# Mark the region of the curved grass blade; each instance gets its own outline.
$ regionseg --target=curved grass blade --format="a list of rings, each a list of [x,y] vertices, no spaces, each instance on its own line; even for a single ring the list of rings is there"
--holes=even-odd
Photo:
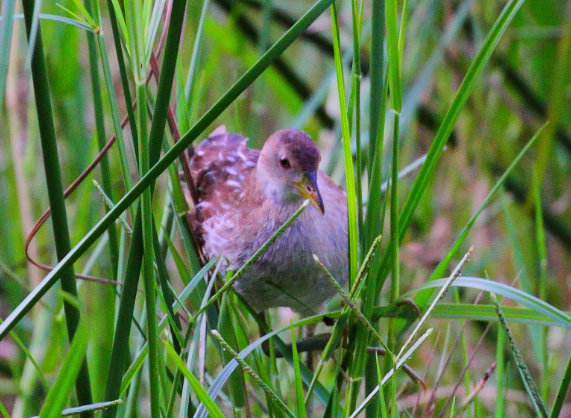
[[[440,304],[435,307],[432,314],[432,318],[455,319],[465,319],[475,321],[497,321],[498,319],[495,309],[492,305],[455,304]],[[540,314],[535,310],[527,308],[510,306],[505,306],[502,308],[505,317],[508,322],[520,323],[530,325],[538,325],[563,327],[563,325],[544,315]],[[570,312],[565,313],[570,317]]]
[[[460,277],[454,282],[453,286],[483,290],[492,293],[501,295],[517,302],[556,322],[564,328],[571,329],[571,315],[565,313],[542,300],[534,296],[505,284],[481,278],[473,277]],[[428,289],[441,287],[445,281],[444,279],[438,279],[424,284],[402,295],[403,297],[410,296],[419,291]]]
[[[468,221],[453,244],[451,248],[426,281],[430,281],[442,276],[453,258],[468,235],[482,211],[489,203],[507,179],[509,175],[533,144],[536,142],[545,126],[544,124],[534,135],[519,153],[504,173],[492,188],[482,203]],[[424,294],[415,299],[421,309],[427,304],[431,294]]]
[[[460,113],[467,101],[477,78],[488,61],[492,53],[509,24],[525,0],[510,0],[506,5],[490,31],[467,72],[458,91],[443,120],[428,151],[426,160],[415,180],[404,204],[399,218],[400,240],[402,240],[409,226],[414,212],[426,188],[447,140]],[[380,263],[379,270],[383,279],[388,272],[389,262],[392,258],[392,248],[389,248]],[[385,279],[378,281],[374,294],[378,296]]]

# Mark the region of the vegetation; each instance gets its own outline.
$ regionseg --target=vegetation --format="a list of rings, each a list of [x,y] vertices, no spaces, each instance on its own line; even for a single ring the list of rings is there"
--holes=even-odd
[[[571,3],[563,1],[525,1],[329,0],[278,2],[255,0],[61,1],[3,0],[0,28],[0,85],[2,132],[0,139],[0,235],[0,415],[5,416],[164,416],[517,416],[563,416],[570,415],[571,331],[569,170],[571,155],[570,79]],[[322,168],[348,190],[350,282],[320,315],[301,318],[282,308],[258,316],[232,291],[231,284],[249,264],[223,278],[219,273],[219,259],[202,260],[186,213],[192,208],[186,150],[221,124],[252,139],[249,145],[259,147],[272,132],[285,127],[304,129],[318,142],[323,154]],[[317,334],[308,342],[307,329]]]

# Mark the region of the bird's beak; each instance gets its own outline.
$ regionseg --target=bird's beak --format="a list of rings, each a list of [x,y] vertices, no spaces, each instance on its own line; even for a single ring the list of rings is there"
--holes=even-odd
[[[319,210],[321,214],[324,214],[324,206],[322,198],[317,185],[317,172],[304,172],[302,179],[296,182],[296,186],[299,193],[302,197],[307,198],[314,207]]]

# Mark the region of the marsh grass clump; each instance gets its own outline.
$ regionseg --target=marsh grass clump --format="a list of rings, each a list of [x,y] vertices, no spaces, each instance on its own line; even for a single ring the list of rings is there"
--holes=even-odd
[[[247,416],[565,416],[569,412],[571,297],[568,286],[571,229],[568,192],[571,129],[568,73],[571,7],[565,2],[463,1],[452,4],[435,2],[332,0],[281,4],[255,0],[179,1],[66,0],[61,3],[5,0],[0,21],[0,87],[2,131],[0,138],[0,197],[4,203],[0,226],[0,408],[1,416]],[[280,184],[280,203],[294,201],[286,215],[272,217],[274,226],[236,261],[228,251],[210,251],[199,231],[201,186],[195,171],[200,142],[222,123],[261,150],[265,138],[282,129],[307,133],[306,153],[276,147],[275,169],[294,171],[261,180],[272,197]],[[286,304],[302,314],[282,308],[278,299],[257,304],[256,292],[240,292],[239,284],[261,272],[314,272],[321,280],[305,277],[303,292],[291,283],[279,287],[304,305]],[[281,243],[304,218],[318,225],[304,255]],[[347,211],[327,224],[304,213],[328,216],[328,199]],[[341,253],[320,252],[319,242],[338,243],[332,230],[345,232]],[[239,240],[223,229],[213,229],[225,243]],[[271,256],[271,269],[259,268]],[[323,298],[304,297],[313,290]],[[223,178],[229,188],[238,180]],[[347,194],[332,188],[335,181]]]

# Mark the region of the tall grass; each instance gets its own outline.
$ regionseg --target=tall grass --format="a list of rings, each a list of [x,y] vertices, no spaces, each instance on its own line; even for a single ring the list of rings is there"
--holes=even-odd
[[[569,406],[570,361],[565,348],[569,341],[571,300],[566,285],[571,238],[567,192],[571,123],[566,111],[571,7],[564,2],[537,3],[514,0],[480,3],[465,0],[456,5],[425,1],[357,0],[280,3],[251,0],[158,1],[66,0],[61,3],[5,0],[0,30],[0,91],[3,127],[0,152],[0,198],[7,202],[0,226],[0,415],[4,416],[60,416],[62,412],[93,416],[401,416],[460,415],[473,417],[539,413],[557,416]],[[223,278],[218,274],[220,261],[201,258],[189,218],[187,149],[222,122],[231,131],[251,135],[255,144],[293,121],[317,140],[329,172],[347,191],[348,213],[348,286],[317,316],[293,319],[279,309],[259,316],[232,292],[232,285],[307,206],[307,201],[243,267]],[[114,136],[112,150],[97,159],[94,187],[84,181],[64,199],[64,188]],[[24,250],[30,221],[50,206],[52,227],[34,231],[30,263]],[[38,284],[33,261],[53,264]],[[502,296],[502,306],[492,304],[482,293]],[[305,338],[304,328],[316,329],[316,336]]]

